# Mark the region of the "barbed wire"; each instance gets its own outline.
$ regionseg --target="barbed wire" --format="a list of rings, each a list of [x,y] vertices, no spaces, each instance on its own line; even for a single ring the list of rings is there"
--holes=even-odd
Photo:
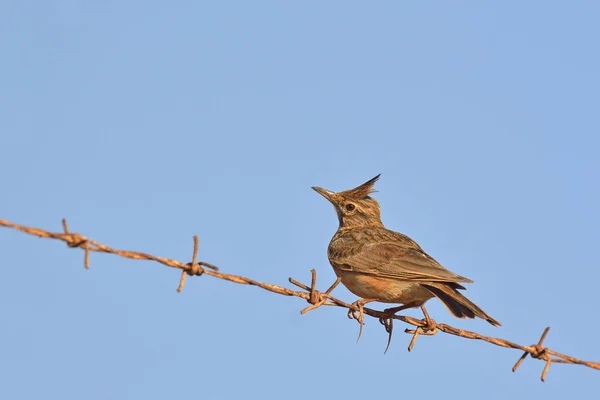
[[[347,309],[349,318],[359,321],[361,331],[365,315],[377,318],[388,334],[387,350],[391,342],[394,320],[398,320],[413,326],[415,329],[405,329],[405,333],[413,334],[407,350],[411,351],[419,335],[433,335],[440,332],[468,339],[481,340],[494,345],[524,351],[512,369],[514,373],[529,354],[533,358],[546,361],[540,379],[544,382],[551,363],[575,364],[586,366],[600,371],[600,363],[582,360],[547,348],[542,345],[551,327],[546,327],[537,344],[526,346],[503,339],[485,336],[477,333],[456,328],[433,320],[419,319],[407,316],[395,315],[365,307],[356,303],[350,304],[332,296],[331,293],[340,282],[340,277],[324,292],[317,290],[316,270],[311,270],[312,277],[310,287],[289,277],[290,282],[304,291],[292,290],[281,286],[260,282],[246,277],[219,272],[219,268],[212,264],[197,260],[198,252],[198,237],[194,236],[194,241],[192,259],[191,263],[184,263],[171,259],[140,252],[114,249],[108,246],[101,244],[78,233],[70,233],[66,219],[62,220],[63,232],[61,233],[20,225],[0,219],[0,225],[43,238],[57,239],[65,242],[70,248],[80,248],[84,250],[84,267],[89,270],[90,252],[111,253],[125,258],[154,261],[166,266],[182,270],[177,291],[183,291],[187,275],[196,276],[206,275],[236,283],[256,286],[274,293],[305,299],[311,305],[301,310],[302,315],[321,306],[334,306]]]

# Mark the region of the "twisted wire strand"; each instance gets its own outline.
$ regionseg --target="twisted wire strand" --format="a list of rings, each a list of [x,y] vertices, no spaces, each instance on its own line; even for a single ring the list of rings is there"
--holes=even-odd
[[[187,275],[194,276],[207,275],[220,279],[240,284],[252,285],[277,294],[301,298],[312,304],[302,310],[302,314],[323,306],[333,306],[347,309],[349,317],[356,319],[362,326],[363,315],[378,318],[389,334],[388,347],[392,336],[393,320],[398,320],[415,327],[404,332],[414,335],[408,347],[410,351],[419,335],[433,335],[440,332],[468,339],[481,340],[494,345],[523,351],[522,355],[512,369],[514,373],[527,356],[545,361],[545,365],[540,379],[544,382],[551,363],[558,363],[582,365],[600,371],[600,363],[582,360],[547,348],[542,344],[550,328],[546,328],[537,344],[528,346],[515,343],[504,339],[485,336],[475,332],[460,329],[443,323],[399,315],[393,315],[380,311],[365,307],[357,303],[347,303],[331,295],[332,290],[340,283],[339,277],[324,293],[316,290],[316,271],[311,269],[312,279],[310,287],[289,277],[291,283],[302,289],[302,291],[292,290],[281,286],[260,282],[246,277],[220,272],[218,267],[207,262],[197,261],[198,247],[198,238],[194,235],[194,243],[192,261],[188,263],[140,252],[114,249],[77,233],[71,233],[65,219],[62,220],[63,232],[53,232],[33,227],[24,226],[0,219],[0,226],[14,229],[35,236],[63,241],[70,247],[83,249],[85,253],[84,266],[88,270],[90,252],[108,253],[131,259],[154,261],[166,266],[182,270],[177,292],[182,292]]]

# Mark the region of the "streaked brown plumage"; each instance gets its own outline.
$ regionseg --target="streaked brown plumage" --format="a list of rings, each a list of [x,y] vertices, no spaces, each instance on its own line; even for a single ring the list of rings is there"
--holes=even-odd
[[[401,309],[413,307],[422,307],[426,301],[433,297],[439,298],[452,314],[459,318],[481,318],[496,326],[501,325],[457,290],[466,288],[459,283],[474,283],[470,279],[460,276],[446,269],[421,249],[417,243],[403,234],[386,229],[381,221],[379,203],[369,195],[374,192],[373,187],[380,175],[353,189],[335,193],[318,187],[312,187],[334,205],[339,221],[339,228],[328,246],[328,258],[341,282],[354,294],[368,301],[377,301],[387,303],[399,303],[404,305],[391,310],[397,311]]]

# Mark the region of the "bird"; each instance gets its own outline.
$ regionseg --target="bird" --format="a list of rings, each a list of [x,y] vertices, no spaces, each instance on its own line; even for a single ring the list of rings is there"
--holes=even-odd
[[[500,322],[493,318],[458,291],[467,289],[461,283],[473,283],[472,280],[449,271],[428,254],[412,239],[404,234],[387,229],[382,223],[379,203],[371,196],[375,182],[380,178],[381,174],[352,189],[336,192],[318,187],[311,188],[324,197],[334,206],[339,222],[339,227],[328,245],[328,259],[341,283],[351,292],[360,298],[353,305],[359,307],[362,315],[364,305],[370,302],[397,303],[402,305],[384,310],[390,316],[404,309],[420,307],[429,326],[431,321],[424,304],[432,298],[437,297],[454,316],[462,319],[479,317],[494,326],[501,326]],[[362,331],[362,319],[358,320]]]

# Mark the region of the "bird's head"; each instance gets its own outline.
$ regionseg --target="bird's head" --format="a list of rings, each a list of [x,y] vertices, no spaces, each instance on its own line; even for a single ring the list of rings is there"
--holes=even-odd
[[[383,226],[380,216],[380,208],[378,202],[369,195],[376,191],[372,188],[381,175],[377,176],[353,189],[339,192],[334,192],[318,187],[312,187],[312,189],[319,193],[332,203],[337,213],[340,225],[340,228],[345,227]]]

